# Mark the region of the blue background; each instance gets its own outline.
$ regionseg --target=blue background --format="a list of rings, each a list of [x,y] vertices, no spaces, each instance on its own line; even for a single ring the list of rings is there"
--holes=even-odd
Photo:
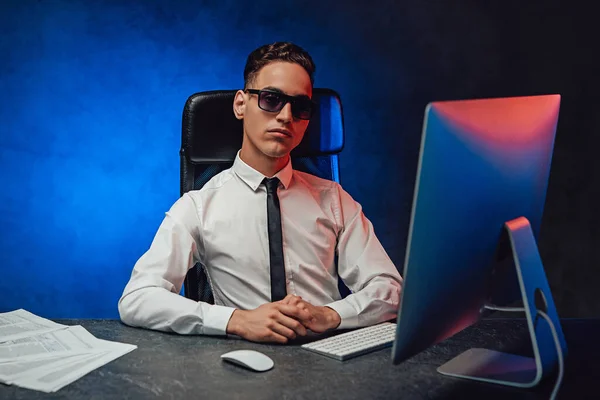
[[[261,44],[290,39],[310,51],[317,65],[316,86],[333,88],[340,93],[345,110],[346,147],[340,159],[342,185],[361,203],[393,261],[402,269],[424,107],[431,100],[561,93],[564,99],[540,248],[561,316],[600,315],[600,304],[591,281],[598,276],[599,255],[594,251],[600,237],[597,213],[600,170],[595,161],[599,124],[596,95],[600,86],[590,11],[549,1],[482,3],[478,1],[443,2],[397,1],[197,1],[60,1],[4,0],[0,12],[0,312],[23,308],[50,318],[117,317],[117,301],[137,259],[147,249],[162,218],[179,194],[179,158],[181,113],[186,98],[196,91],[241,88],[246,55]]]

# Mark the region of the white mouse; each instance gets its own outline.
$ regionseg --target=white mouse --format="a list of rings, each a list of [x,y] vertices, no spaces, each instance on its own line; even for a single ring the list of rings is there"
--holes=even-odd
[[[238,350],[226,353],[220,356],[223,360],[231,362],[255,371],[262,372],[273,368],[274,364],[271,358],[255,350]]]

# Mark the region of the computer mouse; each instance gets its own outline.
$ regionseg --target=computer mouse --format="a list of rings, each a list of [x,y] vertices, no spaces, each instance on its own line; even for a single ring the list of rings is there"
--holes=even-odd
[[[274,364],[271,358],[270,358],[264,354],[254,350],[238,350],[226,353],[220,356],[224,360],[258,372],[263,372],[273,368]]]

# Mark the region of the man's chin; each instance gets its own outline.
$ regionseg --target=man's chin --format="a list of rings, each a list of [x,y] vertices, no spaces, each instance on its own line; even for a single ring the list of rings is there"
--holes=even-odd
[[[275,148],[271,148],[263,149],[263,154],[264,154],[271,158],[280,158],[287,157],[292,150],[294,148],[292,148],[288,146],[278,146]]]

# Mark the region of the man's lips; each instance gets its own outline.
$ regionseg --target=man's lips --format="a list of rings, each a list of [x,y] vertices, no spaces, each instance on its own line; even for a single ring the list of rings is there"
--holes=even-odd
[[[268,132],[274,133],[278,133],[282,134],[286,136],[292,137],[292,133],[288,130],[279,128],[274,128],[276,129],[269,129]]]

